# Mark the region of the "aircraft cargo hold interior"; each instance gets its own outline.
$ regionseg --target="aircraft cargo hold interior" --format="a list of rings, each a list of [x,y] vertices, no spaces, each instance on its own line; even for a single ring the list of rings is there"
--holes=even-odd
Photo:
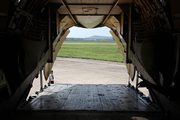
[[[0,2],[0,53],[1,57],[0,62],[0,112],[5,120],[14,118],[21,119],[25,118],[30,119],[67,119],[65,120],[75,119],[79,120],[84,119],[99,119],[97,120],[106,119],[134,119],[138,120],[143,119],[147,120],[156,119],[180,119],[180,99],[178,91],[180,90],[180,68],[179,64],[180,42],[180,1],[176,0],[85,0],[6,0]],[[32,87],[32,83],[39,73],[39,71],[43,71],[43,77],[47,80],[55,61],[57,54],[70,31],[68,30],[73,26],[92,29],[105,26],[111,29],[110,33],[115,41],[123,57],[126,68],[130,79],[134,79],[135,73],[138,72],[138,77],[143,80],[136,83],[140,87],[146,87],[149,91],[149,98],[145,97],[140,91],[130,85],[127,79],[127,85],[112,85],[108,84],[101,85],[97,85],[66,84],[62,85],[58,84],[45,88],[44,91],[28,100],[26,99]],[[50,107],[45,103],[48,101],[52,107]],[[11,56],[9,51],[12,51]]]

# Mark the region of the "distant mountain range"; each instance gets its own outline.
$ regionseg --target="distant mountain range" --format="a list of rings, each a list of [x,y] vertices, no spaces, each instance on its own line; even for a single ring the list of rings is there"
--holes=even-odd
[[[111,39],[113,37],[111,36],[103,36],[95,35],[87,38],[96,38],[99,39],[97,38],[104,39]]]
[[[115,42],[113,38],[109,36],[103,36],[95,35],[90,37],[84,38],[66,38],[66,41],[88,41],[101,42]]]

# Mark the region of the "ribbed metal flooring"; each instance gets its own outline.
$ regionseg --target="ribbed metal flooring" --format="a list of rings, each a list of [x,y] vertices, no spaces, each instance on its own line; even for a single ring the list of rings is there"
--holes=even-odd
[[[125,85],[107,85],[97,84],[93,85],[85,84],[68,84],[64,85],[60,84],[56,84],[47,88],[42,92],[37,95],[32,96],[33,99],[30,99],[19,107],[18,111],[6,119],[31,120],[72,120],[163,120],[167,118],[162,111],[152,102],[144,95],[141,92],[137,91],[132,87],[128,87]]]

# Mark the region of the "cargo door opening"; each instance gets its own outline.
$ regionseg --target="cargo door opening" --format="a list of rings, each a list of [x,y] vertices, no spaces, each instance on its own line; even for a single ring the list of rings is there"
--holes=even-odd
[[[68,35],[59,52],[57,56],[56,61],[53,68],[55,79],[55,83],[64,84],[128,84],[128,80],[129,81],[136,87],[136,83],[129,80],[129,77],[124,63],[120,63],[123,62],[123,58],[117,45],[115,41],[111,36],[110,32],[110,29],[106,27],[90,29],[80,28],[76,27],[72,27],[70,34]],[[37,80],[35,79],[33,84],[34,90],[31,90],[29,96],[36,92],[39,89],[40,77]],[[90,61],[89,59],[102,59],[97,57],[102,56],[103,60],[107,60],[107,58],[103,58],[103,57],[110,56],[109,58],[118,58],[116,59],[111,60],[109,61],[114,61],[112,62],[104,61],[92,60]],[[88,59],[84,61],[77,62],[80,60],[76,59],[74,60],[68,59],[69,57],[76,58]],[[47,85],[48,81],[48,79],[46,82],[44,78],[43,79],[44,85]],[[88,58],[92,54],[93,54],[92,58]],[[63,57],[62,60],[57,57]],[[148,97],[148,93],[146,89],[146,94]],[[66,54],[62,55],[65,50]],[[80,36],[79,39],[75,37]],[[57,69],[59,68],[63,68],[61,70]],[[82,53],[82,56],[78,56],[79,54],[81,55]],[[117,59],[120,59],[119,61],[117,62]],[[97,71],[92,73],[91,74],[92,71]],[[65,77],[61,77],[65,75],[67,76]],[[95,51],[92,50],[97,50]]]
[[[76,39],[67,39],[63,44],[58,54],[55,62],[52,69],[55,79],[55,84],[48,85],[48,80],[46,81],[43,77],[43,90],[38,90],[40,87],[40,79],[43,75],[39,75],[38,79],[35,79],[33,85],[34,86],[29,95],[27,101],[30,101],[30,106],[22,107],[22,109],[31,110],[87,110],[110,111],[144,111],[148,110],[152,111],[156,108],[146,107],[145,103],[149,104],[148,101],[151,101],[141,92],[136,90],[135,86],[135,82],[131,81],[127,72],[127,69],[125,64],[121,62],[115,61],[97,60],[93,60],[88,58],[91,54],[95,54],[95,59],[99,56],[107,56],[116,52],[117,52],[120,57],[121,55],[120,51],[116,43],[113,38],[100,38],[100,34],[97,38],[92,37],[86,39],[82,37],[79,41]],[[72,52],[76,55],[79,51],[81,55],[87,51],[87,57],[78,58],[77,56],[70,58],[67,56],[61,56],[61,53],[68,51],[67,55]],[[127,86],[129,82],[133,86]],[[115,55],[114,56],[110,56],[111,58],[119,56]],[[136,81],[136,76],[133,80]],[[96,51],[92,51],[95,49]]]
[[[132,86],[128,86],[128,82],[134,84],[129,79],[126,68],[124,63],[94,60],[74,58],[64,58],[60,57],[56,58],[56,62],[54,63],[53,70],[55,78],[55,84],[47,85],[47,81],[43,81],[43,85],[46,85],[42,91],[37,91],[27,99],[27,101],[19,106],[18,110],[25,112],[26,111],[30,111],[34,113],[32,116],[35,117],[40,116],[40,114],[47,114],[47,117],[55,115],[56,118],[59,114],[61,119],[62,116],[68,116],[67,120],[69,120],[69,117],[85,117],[85,118],[90,116],[96,118],[110,118],[114,117],[120,118],[124,114],[117,114],[117,112],[126,112],[123,118],[125,117],[128,119],[154,118],[162,117],[163,115],[160,108],[151,101],[148,97],[138,90],[137,90]],[[109,81],[102,81],[100,82],[98,81],[108,79],[109,76],[112,79]],[[40,83],[39,80],[34,80],[34,83]],[[60,70],[63,66],[67,69]],[[80,76],[83,79],[80,83]],[[102,76],[96,76],[102,73]],[[62,61],[62,64],[57,63]],[[116,49],[119,50],[117,46],[116,45]],[[88,71],[87,74],[83,72]],[[90,71],[95,72],[91,74]],[[42,116],[41,116],[41,118],[47,118]],[[37,111],[39,111],[37,115],[36,114]],[[58,79],[61,80],[63,81],[58,81]],[[98,44],[99,46],[102,44]],[[64,78],[60,77],[64,76]],[[92,82],[92,78],[94,81]],[[86,82],[89,80],[90,82]],[[121,74],[124,73],[124,75]]]

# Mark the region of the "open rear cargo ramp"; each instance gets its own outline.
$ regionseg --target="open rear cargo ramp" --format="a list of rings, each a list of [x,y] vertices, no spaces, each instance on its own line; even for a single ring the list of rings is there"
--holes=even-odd
[[[31,119],[35,120],[37,119],[50,120],[48,119],[55,120],[59,119],[68,120],[95,120],[93,119],[100,120],[115,120],[130,119],[143,120],[141,119],[148,120],[159,120],[167,118],[162,111],[141,92],[133,88],[135,87],[129,87],[126,85],[121,85],[93,84],[55,84],[43,90],[44,91],[30,97],[28,101],[23,103],[18,109],[17,113],[15,113],[11,118],[26,119]]]

